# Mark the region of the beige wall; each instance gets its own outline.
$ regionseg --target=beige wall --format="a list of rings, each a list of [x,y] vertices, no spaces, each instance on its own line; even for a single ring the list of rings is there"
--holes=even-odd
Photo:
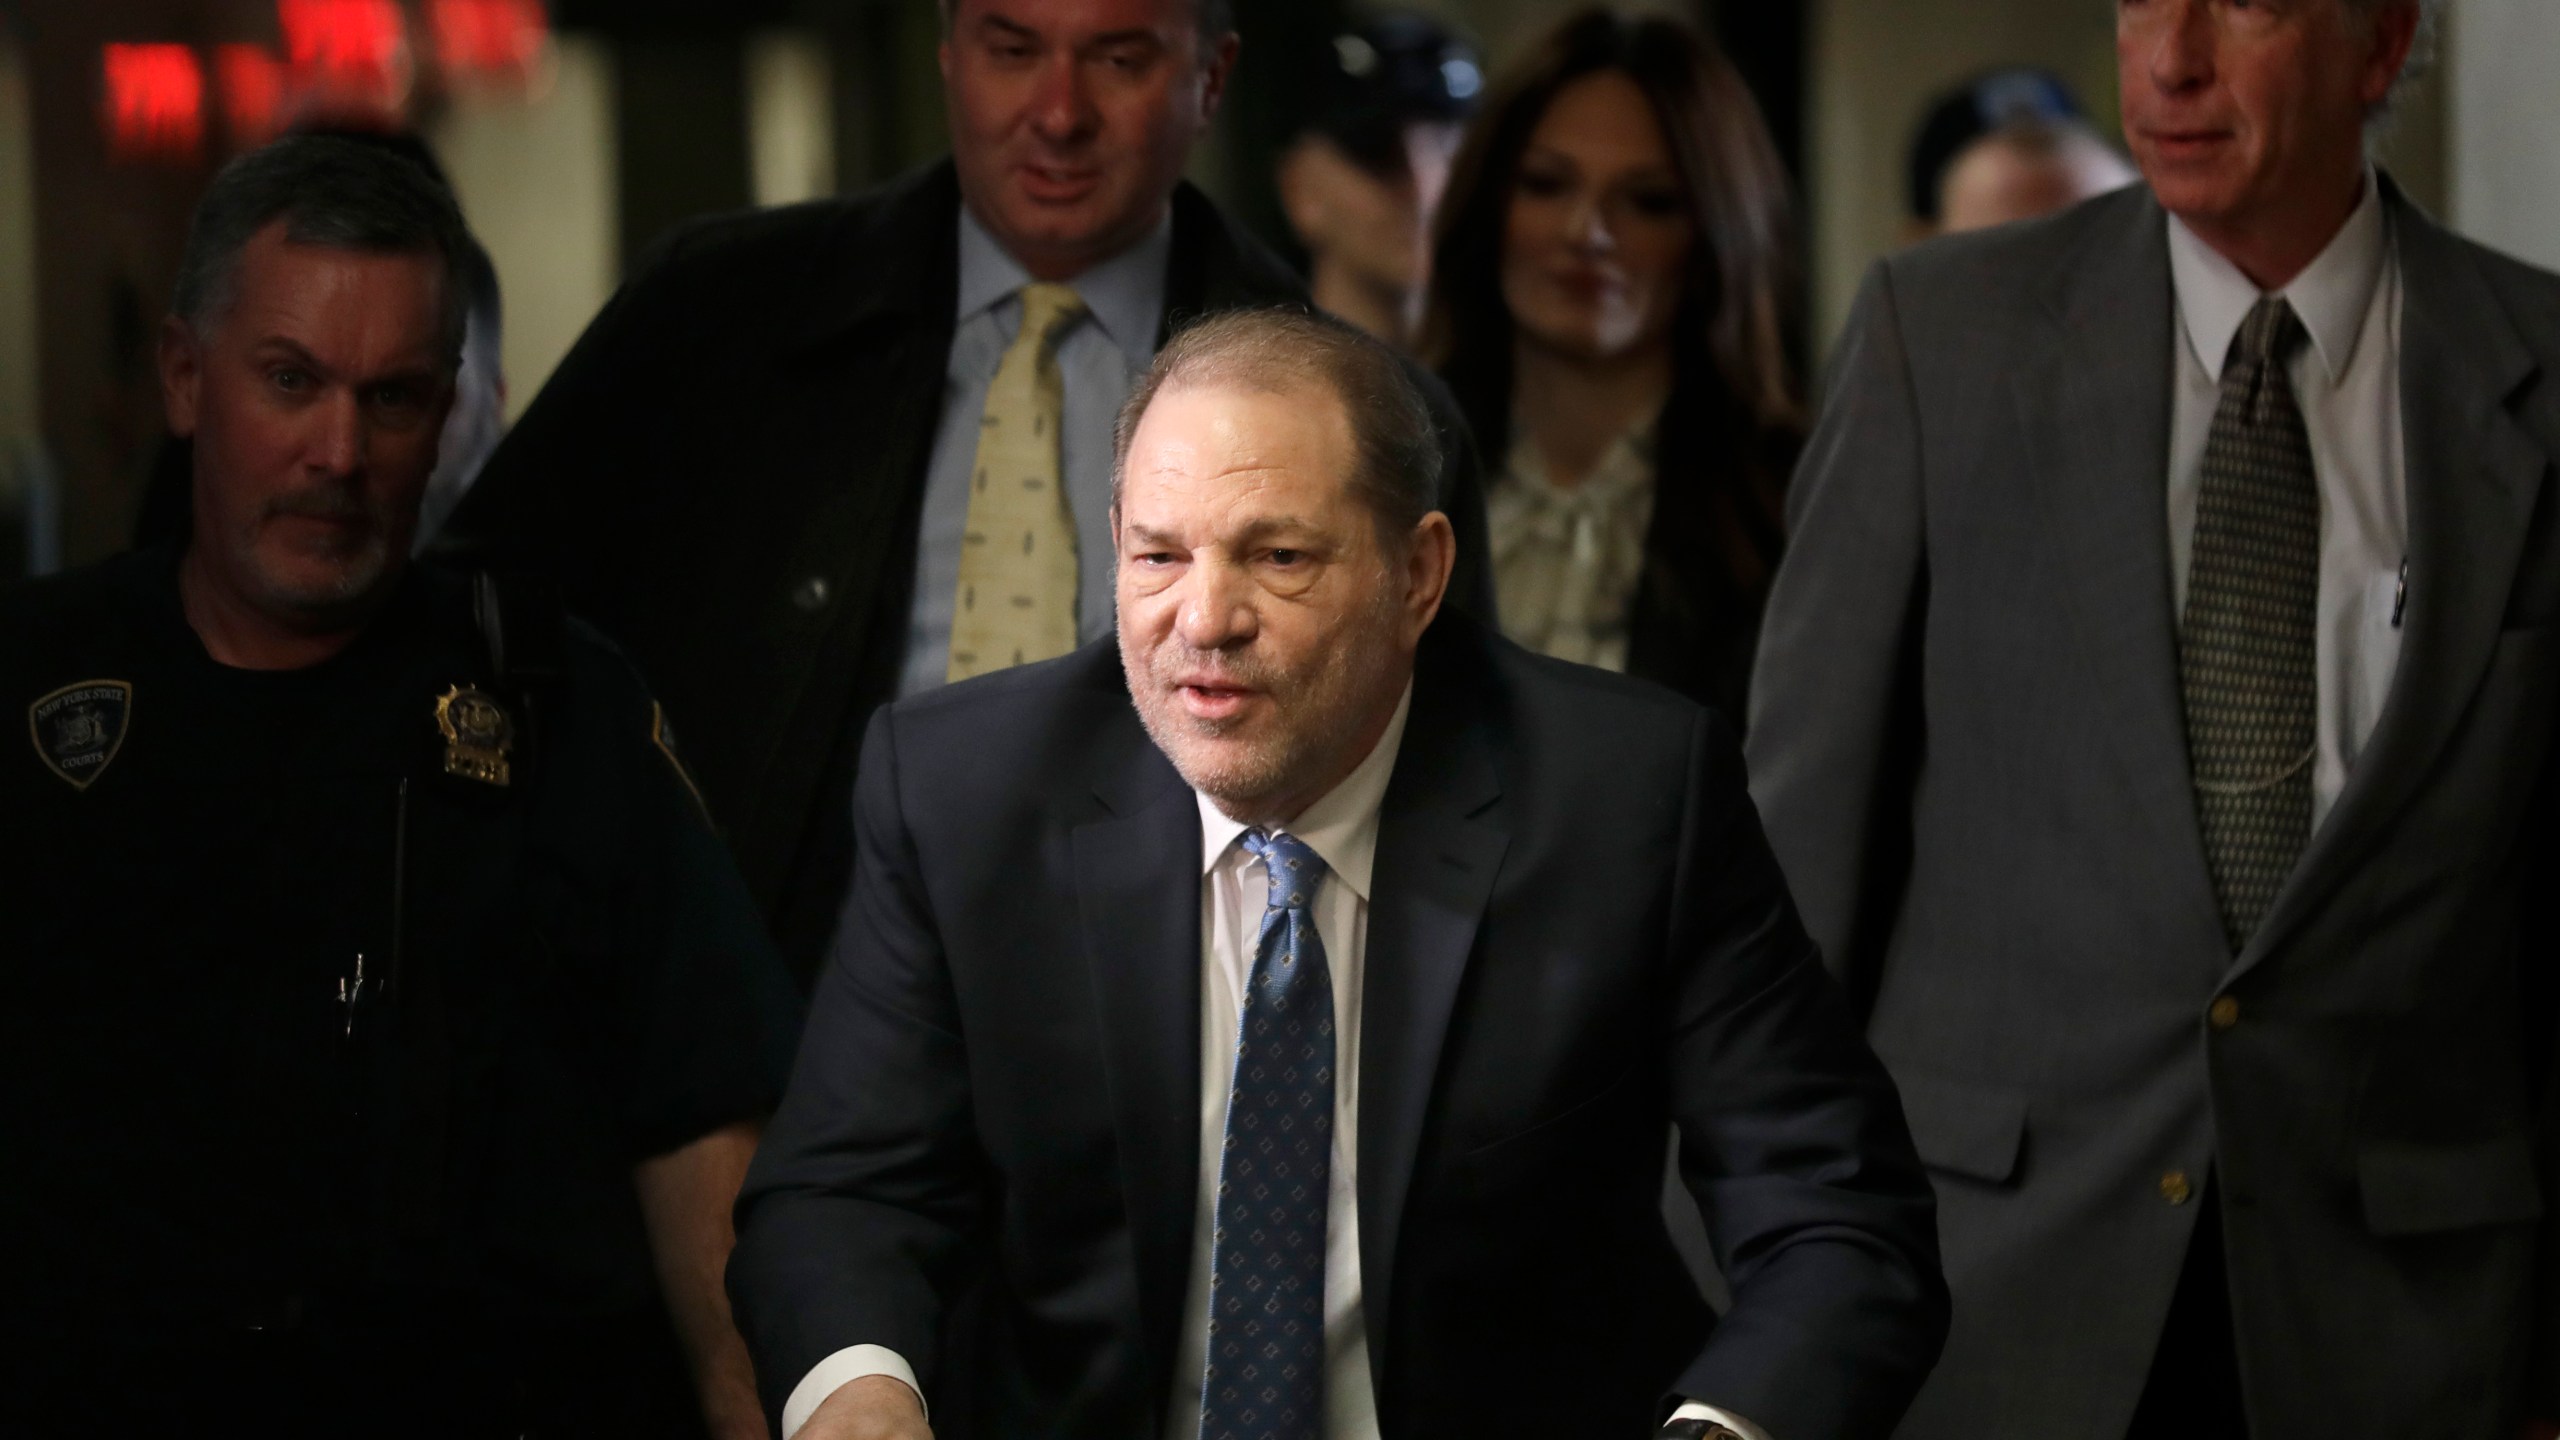
[[[2451,84],[2447,123],[2452,217],[2472,237],[2547,267],[2560,268],[2560,74],[2560,4],[2552,0],[2454,0],[2446,49]]]
[[[429,139],[448,170],[471,225],[489,251],[500,278],[505,316],[504,350],[510,420],[520,413],[613,290],[619,271],[613,67],[605,45],[586,36],[562,35],[546,81],[524,100],[482,102],[454,107],[429,127]]]
[[[828,48],[822,36],[807,31],[778,29],[751,36],[745,48],[752,192],[758,206],[782,205],[835,194],[838,168],[834,142],[837,128]]]

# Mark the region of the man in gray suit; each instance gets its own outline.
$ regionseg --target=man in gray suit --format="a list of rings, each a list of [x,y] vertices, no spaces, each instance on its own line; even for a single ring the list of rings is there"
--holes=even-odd
[[[1793,546],[1771,599],[1749,732],[1755,792],[1806,919],[1862,1005],[1936,1182],[1955,1325],[1942,1364],[1900,1433],[1913,1439],[2547,1435],[2560,1360],[2552,1223],[2555,791],[2547,774],[2560,668],[2560,282],[2439,229],[2366,162],[2363,140],[2429,19],[2419,0],[2118,0],[2125,134],[2149,184],[2040,222],[1932,244],[1880,263],[1862,293],[1793,496]]]

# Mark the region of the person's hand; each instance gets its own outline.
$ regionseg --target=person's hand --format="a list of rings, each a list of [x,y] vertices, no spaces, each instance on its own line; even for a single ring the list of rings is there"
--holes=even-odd
[[[2522,1440],[2560,1440],[2560,1422],[2536,1419],[2527,1421],[2522,1433]]]
[[[932,1440],[919,1397],[902,1381],[889,1375],[870,1375],[854,1380],[831,1393],[796,1435],[794,1440]]]

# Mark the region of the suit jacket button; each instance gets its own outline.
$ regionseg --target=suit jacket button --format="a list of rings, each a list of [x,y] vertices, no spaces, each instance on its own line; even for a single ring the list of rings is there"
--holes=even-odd
[[[794,588],[791,598],[795,607],[804,612],[815,613],[824,608],[831,596],[831,586],[823,576],[811,576]]]
[[[2210,1025],[2217,1030],[2228,1030],[2237,1025],[2240,1015],[2240,1002],[2234,997],[2226,995],[2216,999],[2209,1008],[2208,1017]]]
[[[2163,1199],[2172,1206],[2181,1206],[2192,1198],[2192,1186],[2185,1172],[2178,1170],[2171,1170],[2163,1175],[2159,1183],[2159,1190]]]

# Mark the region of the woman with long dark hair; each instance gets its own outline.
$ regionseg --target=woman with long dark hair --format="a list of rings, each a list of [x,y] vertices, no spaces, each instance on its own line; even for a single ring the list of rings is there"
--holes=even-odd
[[[1731,64],[1696,30],[1670,19],[1593,9],[1567,19],[1497,86],[1460,151],[1440,217],[1424,350],[1452,388],[1486,454],[1501,461],[1488,494],[1502,624],[1516,641],[1553,655],[1653,678],[1716,705],[1739,723],[1766,588],[1781,544],[1781,493],[1804,437],[1803,399],[1791,338],[1799,300],[1790,186],[1755,102]]]

